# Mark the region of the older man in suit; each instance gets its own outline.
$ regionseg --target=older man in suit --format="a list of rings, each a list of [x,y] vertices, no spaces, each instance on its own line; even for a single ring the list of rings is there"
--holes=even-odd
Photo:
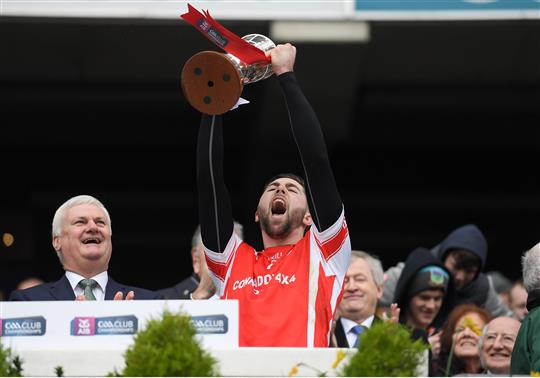
[[[19,301],[93,300],[152,299],[162,299],[160,295],[151,291],[118,283],[108,276],[107,270],[112,251],[112,233],[110,216],[107,210],[101,202],[92,196],[82,195],[71,198],[58,208],[53,219],[52,232],[52,243],[63,266],[66,274],[56,282],[46,283],[23,290],[16,290],[11,293],[10,300]]]
[[[339,312],[341,316],[336,323],[334,333],[335,337],[334,346],[341,347],[357,347],[361,332],[380,319],[375,316],[378,302],[382,295],[384,276],[382,265],[379,259],[365,252],[353,250],[351,254],[349,266],[345,277],[344,288],[344,294],[339,308]]]

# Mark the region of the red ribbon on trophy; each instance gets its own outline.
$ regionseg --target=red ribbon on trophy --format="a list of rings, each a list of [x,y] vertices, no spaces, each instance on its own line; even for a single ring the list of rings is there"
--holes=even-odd
[[[183,19],[192,25],[211,41],[220,48],[248,64],[252,64],[260,62],[270,62],[270,60],[262,50],[247,42],[221,25],[211,17],[208,11],[203,11],[204,15],[188,3],[188,12],[181,15]]]

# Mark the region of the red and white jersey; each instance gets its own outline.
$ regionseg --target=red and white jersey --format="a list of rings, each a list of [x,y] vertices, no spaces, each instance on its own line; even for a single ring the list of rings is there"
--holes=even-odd
[[[238,299],[240,315],[239,322],[239,346],[325,347],[329,346],[329,333],[334,313],[343,293],[343,284],[350,257],[351,247],[347,225],[342,211],[338,220],[327,230],[319,232],[313,224],[296,245],[286,245],[269,248],[259,252],[243,241],[234,232],[223,253],[217,253],[205,249],[208,266],[220,299]]]

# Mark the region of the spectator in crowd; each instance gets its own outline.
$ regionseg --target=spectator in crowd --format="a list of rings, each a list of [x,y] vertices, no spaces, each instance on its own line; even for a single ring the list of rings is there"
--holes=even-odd
[[[413,330],[413,334],[420,336],[431,345],[431,354],[430,359],[437,359],[440,351],[440,328],[454,305],[454,286],[448,271],[426,248],[417,248],[408,255],[401,275],[396,286],[394,301],[400,309],[399,322],[410,326]]]
[[[450,376],[460,374],[480,374],[482,371],[478,349],[478,344],[482,329],[491,319],[491,315],[485,310],[473,304],[462,304],[455,307],[451,312],[443,329],[441,341],[441,353],[438,360],[433,365],[433,375],[438,376]]]
[[[351,257],[347,272],[345,276],[344,291],[343,297],[339,307],[340,317],[336,323],[334,334],[335,334],[335,342],[333,346],[342,347],[353,347],[358,346],[358,342],[360,335],[366,328],[370,328],[373,322],[381,321],[375,315],[378,301],[382,294],[383,286],[383,269],[380,260],[374,256],[362,251],[352,250]]]
[[[24,279],[19,282],[16,287],[16,290],[22,290],[39,285],[45,282],[41,279],[37,277],[32,277],[32,276]]]
[[[215,294],[215,287],[208,275],[204,275],[205,269],[207,269],[204,253],[204,247],[202,242],[200,225],[198,225],[193,234],[191,242],[191,258],[193,270],[192,274],[174,286],[156,291],[164,296],[165,299],[207,299]],[[234,229],[240,238],[243,238],[243,227],[239,222],[234,222]],[[208,278],[202,280],[200,278]],[[197,290],[196,294],[193,293]]]
[[[534,371],[537,375],[540,371],[540,243],[538,243],[524,254],[522,261],[523,283],[528,294],[527,303],[528,313],[522,322],[514,347],[512,355],[510,373],[513,375],[529,375]]]
[[[514,345],[521,323],[517,320],[511,317],[502,316],[492,319],[483,329],[478,345],[481,365],[485,374],[494,375],[504,375],[508,376],[510,373],[510,365],[512,352]]]
[[[512,286],[509,293],[509,306],[517,320],[522,321],[528,312],[527,307],[527,298],[528,296],[522,280],[517,280]]]
[[[507,277],[499,271],[491,271],[486,274],[491,281],[494,289],[503,303],[509,308],[509,293],[512,286],[512,281]]]
[[[460,227],[451,232],[440,244],[433,248],[430,252],[451,272],[456,290],[456,304],[472,303],[484,308],[494,316],[511,316],[512,312],[503,303],[493,287],[493,282],[481,271],[484,269],[487,257],[487,242],[482,232],[475,225],[469,224]],[[385,281],[382,302],[385,307],[391,300],[390,294],[394,292],[396,283],[404,264],[400,263],[398,265],[389,269],[386,273],[387,278]]]
[[[470,224],[458,228],[449,234],[434,251],[439,259],[451,273],[456,287],[456,304],[470,303],[474,304],[485,309],[494,316],[511,315],[510,311],[502,302],[495,290],[492,283],[482,271],[484,269],[488,254],[487,242],[483,234],[477,226]]]
[[[85,300],[157,299],[161,298],[157,293],[147,290],[117,283],[108,274],[108,266],[112,251],[112,234],[111,221],[108,211],[100,201],[93,197],[84,195],[71,198],[58,208],[54,216],[52,226],[52,244],[65,271],[61,279],[55,282],[41,284],[33,287],[21,290],[15,290],[11,293],[10,300],[22,301]]]
[[[300,88],[293,71],[297,48],[287,43],[271,49],[268,54],[286,101],[290,124],[304,170],[305,180],[293,174],[283,174],[273,177],[264,187],[254,217],[260,225],[264,250],[259,251],[241,240],[233,231],[232,209],[223,174],[223,129],[221,116],[202,115],[197,146],[197,175],[199,194],[199,218],[208,267],[220,298],[239,300],[239,346],[325,347],[329,345],[330,328],[341,295],[351,251],[349,235],[342,202],[332,171],[319,121]],[[276,153],[282,153],[276,145]]]

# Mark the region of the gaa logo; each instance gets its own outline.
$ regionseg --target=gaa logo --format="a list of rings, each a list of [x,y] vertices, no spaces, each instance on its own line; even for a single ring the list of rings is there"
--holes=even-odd
[[[138,329],[138,319],[133,315],[127,315],[123,316],[117,316],[96,318],[96,335],[122,335],[135,334]]]
[[[43,336],[46,332],[46,319],[42,316],[34,316],[36,317],[13,318],[9,318],[0,320],[0,335],[4,337],[13,336]]]
[[[228,332],[228,318],[224,315],[208,315],[204,316],[192,316],[192,323],[195,329],[196,333],[201,334],[224,334]]]
[[[76,317],[71,322],[71,335],[76,336],[110,335],[128,335],[135,334],[138,329],[138,319],[133,315],[126,315],[122,316],[102,317]]]

